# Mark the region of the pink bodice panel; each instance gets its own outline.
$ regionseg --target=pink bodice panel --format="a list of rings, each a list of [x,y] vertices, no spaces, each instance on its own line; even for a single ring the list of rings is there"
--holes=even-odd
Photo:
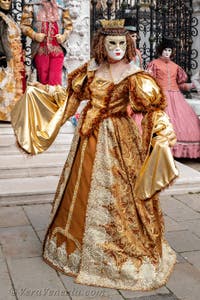
[[[187,80],[187,75],[183,69],[173,62],[169,60],[169,61],[164,60],[160,58],[158,58],[149,63],[147,70],[157,81],[159,85],[164,89],[162,90],[172,91],[176,91],[180,90],[180,85],[186,82]]]

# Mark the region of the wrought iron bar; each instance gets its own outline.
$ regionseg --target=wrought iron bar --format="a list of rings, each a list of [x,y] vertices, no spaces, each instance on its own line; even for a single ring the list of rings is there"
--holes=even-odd
[[[110,19],[111,19],[112,11],[111,10],[113,2],[112,0],[108,0],[107,3],[107,18]]]
[[[155,7],[154,2],[155,1],[151,0],[150,7],[150,35],[149,39],[150,47],[150,60],[154,59],[153,58],[153,44],[155,40],[154,35],[154,15]]]

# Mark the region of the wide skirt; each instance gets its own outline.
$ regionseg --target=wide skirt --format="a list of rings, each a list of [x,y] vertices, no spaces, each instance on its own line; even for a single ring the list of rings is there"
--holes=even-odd
[[[157,288],[165,284],[171,272],[176,261],[176,255],[165,240],[163,235],[164,229],[162,213],[157,195],[147,200],[137,199],[134,194],[134,184],[142,163],[142,154],[139,134],[134,121],[125,117],[120,118],[108,118],[101,122],[98,130],[88,137],[80,137],[77,129],[67,161],[63,169],[53,205],[50,224],[44,242],[43,258],[49,265],[67,275],[74,276],[77,283],[111,288],[137,290],[149,290]]]
[[[181,92],[177,91],[166,91],[167,101],[168,105],[166,111],[172,123],[177,137],[177,141],[176,145],[172,148],[173,156],[177,158],[200,158],[200,121],[198,117],[194,111],[184,98]]]

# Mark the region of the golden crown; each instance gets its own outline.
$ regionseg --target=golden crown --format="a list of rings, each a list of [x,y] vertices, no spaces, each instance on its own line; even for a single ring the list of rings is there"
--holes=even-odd
[[[124,24],[125,20],[123,19],[108,20],[102,19],[101,21],[100,19],[101,26],[104,28],[124,28]]]

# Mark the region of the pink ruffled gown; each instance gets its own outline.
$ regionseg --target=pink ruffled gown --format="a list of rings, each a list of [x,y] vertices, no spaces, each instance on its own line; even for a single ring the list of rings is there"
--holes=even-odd
[[[187,79],[187,75],[183,69],[172,61],[161,57],[157,59],[155,59],[147,65],[147,71],[155,78],[157,82],[162,88],[167,98],[168,105],[166,109],[166,112],[170,118],[177,136],[177,142],[172,150],[174,157],[179,158],[200,158],[200,120],[194,111],[189,104],[188,104],[180,90],[189,90],[192,84],[186,83]]]

